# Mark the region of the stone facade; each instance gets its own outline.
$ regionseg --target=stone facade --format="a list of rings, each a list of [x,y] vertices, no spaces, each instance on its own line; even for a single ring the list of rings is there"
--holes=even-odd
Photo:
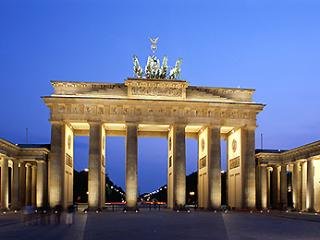
[[[278,150],[256,150],[256,172],[258,176],[256,181],[257,193],[257,207],[262,208],[278,208],[282,209],[293,208],[299,211],[320,211],[320,140],[288,151]]]
[[[254,102],[252,98],[254,90],[250,89],[230,88],[217,88],[190,86],[188,82],[182,80],[138,79],[129,78],[123,83],[99,83],[51,81],[54,91],[52,95],[43,97],[44,102],[50,108],[50,120],[52,124],[52,151],[49,162],[49,198],[51,207],[58,204],[66,206],[72,198],[72,194],[69,189],[73,189],[68,170],[73,165],[73,137],[77,135],[85,135],[90,137],[89,172],[89,208],[102,208],[101,191],[103,184],[99,173],[105,173],[105,157],[104,145],[100,146],[106,136],[126,136],[126,188],[127,208],[132,209],[136,208],[138,194],[137,171],[137,137],[142,136],[151,136],[164,137],[168,139],[168,207],[173,208],[184,207],[186,201],[185,196],[186,187],[185,178],[186,170],[185,147],[185,138],[190,137],[198,139],[201,146],[199,153],[199,194],[200,198],[199,207],[206,208],[219,208],[221,204],[221,183],[220,176],[221,166],[220,138],[233,139],[235,131],[238,138],[238,160],[236,164],[230,164],[238,176],[228,186],[235,190],[229,191],[229,197],[237,200],[232,203],[232,207],[245,208],[253,208],[255,204],[254,134],[256,125],[256,115],[263,110],[264,105]],[[68,142],[72,141],[70,150],[66,147]]]
[[[23,206],[28,205],[32,205],[38,207],[46,207],[48,199],[48,181],[47,183],[48,176],[47,165],[50,145],[40,144],[42,145],[28,144],[13,144],[3,139],[0,139],[0,164],[1,170],[0,174],[1,184],[0,188],[1,190],[0,201],[2,210],[13,209],[19,209]]]

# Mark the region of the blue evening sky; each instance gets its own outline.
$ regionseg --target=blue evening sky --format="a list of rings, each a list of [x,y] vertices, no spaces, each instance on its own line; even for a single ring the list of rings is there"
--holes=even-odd
[[[221,87],[240,87],[256,89],[255,100],[267,104],[265,111],[258,116],[256,147],[260,147],[260,133],[264,134],[264,148],[290,149],[319,139],[320,125],[319,87],[320,65],[320,1],[304,0],[241,0],[175,1],[171,0],[145,1],[78,1],[72,0],[56,1],[29,1],[1,0],[0,8],[0,136],[15,143],[25,143],[25,129],[29,128],[29,143],[48,143],[50,139],[49,111],[40,97],[53,93],[49,81],[54,79],[111,82],[122,82],[126,78],[132,76],[132,55],[138,55],[143,65],[150,51],[149,36],[160,36],[157,56],[168,56],[171,66],[179,56],[183,58],[182,77],[194,85]],[[143,192],[151,190],[166,182],[167,148],[166,139],[152,139],[140,138],[139,143],[139,191]],[[124,186],[124,137],[108,137],[107,142],[107,171],[114,183]],[[76,137],[75,162],[76,169],[82,169],[88,166],[88,137]],[[188,174],[196,169],[197,141],[187,140],[187,168]]]

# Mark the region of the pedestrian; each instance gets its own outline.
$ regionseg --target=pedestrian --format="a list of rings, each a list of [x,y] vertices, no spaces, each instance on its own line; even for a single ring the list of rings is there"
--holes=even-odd
[[[66,222],[66,224],[70,227],[73,223],[74,211],[74,207],[73,205],[69,205],[67,209]]]

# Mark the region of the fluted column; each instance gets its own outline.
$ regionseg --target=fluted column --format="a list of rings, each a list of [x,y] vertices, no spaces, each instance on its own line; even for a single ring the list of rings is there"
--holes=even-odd
[[[36,165],[32,165],[31,169],[32,171],[32,179],[31,184],[32,182],[31,189],[31,202],[32,206],[36,206],[36,191],[37,175],[37,167]]]
[[[277,208],[279,207],[278,196],[278,168],[277,166],[273,166],[272,177],[272,196],[273,196],[272,198],[273,202],[272,206],[273,208]]]
[[[260,195],[261,201],[261,208],[265,209],[265,208],[269,207],[267,205],[268,193],[268,189],[267,172],[267,166],[262,164],[260,167],[260,189],[261,197]]]
[[[25,205],[26,203],[26,167],[25,163],[21,161],[20,163],[19,172],[19,191],[20,205],[21,207]]]
[[[176,125],[174,126],[173,135],[174,133],[173,142],[173,162],[174,172],[173,177],[174,181],[173,190],[174,193],[173,198],[174,207],[177,208],[184,207],[186,202],[186,170],[185,137],[185,125]]]
[[[281,165],[280,180],[280,204],[282,209],[286,209],[287,207],[287,174],[287,166],[288,165],[285,164]]]
[[[32,199],[31,199],[32,194],[31,190],[32,186],[32,170],[31,165],[32,164],[28,163],[26,165],[26,203],[24,204],[29,205],[33,204],[32,203]]]
[[[302,207],[300,206],[302,205],[301,200],[301,186],[301,171],[300,162],[295,162],[293,168],[292,184],[293,186],[293,198],[294,208],[297,210],[301,210]]]
[[[65,139],[64,133],[63,124],[59,122],[52,122],[51,129],[51,147],[49,165],[49,197],[50,207],[54,207],[57,205],[63,205],[64,187],[64,179],[65,175],[64,168],[65,163],[64,150],[62,146],[65,142],[64,137]]]
[[[8,209],[9,205],[9,198],[8,185],[9,187],[8,180],[8,159],[5,157],[2,158],[1,171],[1,209]]]
[[[307,210],[310,211],[314,211],[314,166],[313,161],[315,160],[308,160],[307,163],[307,190],[306,195]]]
[[[209,199],[209,204],[210,208],[217,209],[221,208],[221,154],[220,131],[220,127],[209,127],[208,130],[208,177],[209,193],[208,192]]]
[[[130,209],[134,209],[137,207],[138,189],[137,165],[137,151],[138,146],[137,129],[137,125],[133,123],[129,123],[127,124],[126,137],[126,196],[127,208]]]
[[[12,188],[11,192],[12,206],[13,209],[17,209],[21,207],[19,196],[19,163],[17,159],[14,159],[12,169],[13,169],[12,174]]]
[[[46,175],[47,169],[46,162],[44,161],[38,161],[37,164],[37,174],[36,193],[36,206],[39,207],[44,207],[46,203],[46,193],[47,195],[46,183],[47,173]]]
[[[101,175],[102,167],[102,150],[103,152],[102,144],[102,140],[104,135],[102,131],[104,131],[102,124],[98,122],[91,122],[90,125],[89,153],[89,162],[88,185],[88,189],[89,193],[88,200],[89,209],[102,208],[103,205],[102,200],[102,194],[104,194],[102,191],[102,173]]]
[[[241,176],[242,182],[242,208],[247,208],[251,209],[256,207],[256,191],[255,186],[256,188],[255,177],[255,127],[247,127],[242,129],[241,130],[241,166],[242,178]]]

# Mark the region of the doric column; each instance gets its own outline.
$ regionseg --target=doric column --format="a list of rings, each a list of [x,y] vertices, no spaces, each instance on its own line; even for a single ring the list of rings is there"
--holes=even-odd
[[[37,188],[36,190],[37,176],[37,167],[36,165],[32,165],[31,170],[32,168],[32,177],[31,194],[31,204],[34,206],[36,206],[36,192]]]
[[[302,191],[301,184],[301,169],[300,162],[295,162],[293,168],[292,182],[293,192],[293,200],[294,208],[297,210],[301,210],[301,189]]]
[[[64,141],[63,126],[62,122],[52,122],[51,129],[51,147],[49,165],[49,197],[50,207],[54,207],[57,205],[62,205],[63,203],[64,175],[65,177],[64,168],[64,157],[62,145]]]
[[[198,207],[203,208],[217,209],[221,207],[221,169],[220,165],[221,160],[220,139],[220,127],[208,127],[201,129],[198,136],[199,138],[198,143],[199,141],[198,158],[199,158],[198,165]]]
[[[280,203],[282,209],[286,209],[287,207],[287,174],[287,166],[286,164],[282,164],[281,166],[280,179]]]
[[[20,163],[19,172],[19,191],[20,203],[20,207],[24,206],[26,202],[26,167],[25,163],[21,161]]]
[[[184,208],[186,201],[186,166],[185,143],[185,125],[181,124],[176,124],[171,127],[169,133],[169,143],[171,150],[169,151],[170,155],[169,154],[168,187],[168,191],[172,193],[168,195],[168,199],[169,207],[175,209]]]
[[[307,187],[306,198],[307,210],[310,211],[314,211],[314,168],[313,159],[312,161],[311,159],[307,161]]]
[[[104,169],[102,159],[104,149],[103,144],[104,132],[105,130],[100,122],[90,122],[90,128],[89,151],[89,162],[88,185],[88,189],[89,193],[88,200],[89,209],[93,209],[102,208],[104,204],[102,199],[103,199],[102,195],[104,194],[104,188],[102,188],[102,178],[104,174]]]
[[[42,161],[37,161],[37,174],[36,193],[36,206],[39,207],[44,207],[46,204],[47,187],[46,189],[47,182],[46,180],[47,178],[47,164],[46,162],[41,160]]]
[[[13,163],[12,170],[13,168],[12,175],[12,188],[11,192],[12,206],[13,209],[17,209],[21,207],[19,196],[19,163],[17,159],[13,159]]]
[[[272,190],[271,185],[272,167],[267,167],[267,208],[271,208],[272,207],[271,204],[271,194]]]
[[[138,189],[137,166],[137,151],[138,146],[137,129],[137,125],[134,123],[127,123],[126,138],[126,198],[127,208],[130,209],[134,209],[137,207]]]
[[[32,164],[28,163],[26,165],[26,200],[25,205],[31,205],[32,203],[31,194],[32,194],[31,190],[32,186],[32,170],[31,165]]]
[[[241,162],[242,160],[241,166],[242,178],[241,176],[242,182],[242,208],[247,208],[251,209],[256,207],[256,200],[255,177],[255,127],[246,127],[241,130]]]
[[[9,185],[8,180],[8,159],[5,157],[2,158],[1,171],[1,209],[8,209],[9,205],[9,194],[8,190]]]
[[[301,161],[301,210],[306,210],[307,208],[307,200],[306,202],[307,196],[307,161],[303,161],[302,163]]]
[[[260,188],[261,208],[265,209],[269,206],[267,204],[268,194],[268,189],[267,172],[267,166],[263,164],[261,164],[260,167]]]
[[[208,192],[209,200],[209,207],[215,209],[220,209],[221,205],[221,154],[220,131],[220,127],[209,127],[208,130],[208,178],[209,194]],[[184,161],[184,169],[185,167],[185,159]],[[185,176],[185,171],[184,174]]]
[[[278,197],[279,199],[278,194],[278,168],[277,166],[273,166],[272,177],[272,200],[273,204],[272,205],[273,208],[278,208],[279,206]]]

